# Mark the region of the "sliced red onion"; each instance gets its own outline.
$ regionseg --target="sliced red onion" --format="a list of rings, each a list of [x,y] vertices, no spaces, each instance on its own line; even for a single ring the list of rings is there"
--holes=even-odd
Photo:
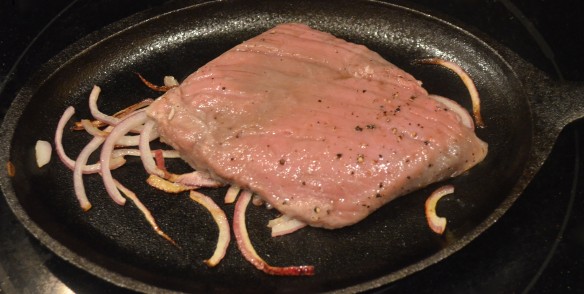
[[[109,131],[111,131],[111,127],[108,131],[102,130],[101,130],[98,128],[88,120],[84,119],[81,120],[81,125],[82,125],[86,132],[94,136],[105,137],[107,137],[109,135]]]
[[[268,222],[268,227],[272,228],[271,235],[273,237],[281,236],[292,233],[306,226],[306,224],[293,218],[286,215],[283,215],[279,217]]]
[[[35,155],[37,166],[40,168],[49,163],[51,158],[52,148],[51,144],[49,142],[42,140],[38,140],[35,145]]]
[[[158,165],[152,156],[153,152],[151,151],[148,139],[149,136],[153,131],[155,123],[153,120],[149,120],[144,124],[144,128],[141,134],[141,138],[139,146],[140,148],[140,156],[146,171],[150,174],[152,174],[162,178],[168,179],[173,182],[194,188],[205,187],[218,187],[224,185],[220,182],[213,179],[206,173],[198,171],[194,171],[189,173],[178,175],[167,172],[164,167],[163,158],[160,157]],[[155,156],[156,158],[156,152],[154,152]]]
[[[84,185],[82,173],[84,168],[86,167],[86,164],[89,157],[94,151],[98,149],[105,140],[105,138],[103,137],[96,136],[86,145],[80,153],[75,162],[75,165],[73,171],[73,178],[75,194],[78,200],[81,207],[85,212],[91,209],[91,205],[87,197]]]
[[[168,87],[175,87],[179,85],[179,82],[172,76],[165,76],[164,79],[164,85]]]
[[[55,137],[55,149],[60,159],[67,168],[74,170],[75,165],[75,161],[68,157],[64,150],[62,142],[63,131],[66,123],[69,121],[75,112],[74,107],[68,107],[63,114],[60,119],[56,130]],[[83,173],[85,174],[98,173],[101,169],[101,164],[99,163],[90,165],[86,165],[83,169]],[[121,166],[125,163],[125,159],[121,157],[116,157],[111,160],[110,165],[110,169],[114,169]]]
[[[473,81],[468,74],[462,67],[455,63],[438,58],[430,58],[426,59],[418,60],[418,62],[428,64],[434,64],[443,66],[455,72],[461,79],[467,88],[471,97],[474,119],[475,117],[475,122],[478,127],[484,127],[484,121],[483,121],[480,109],[480,99],[478,91]]]
[[[174,245],[178,247],[177,243],[171,238],[159,227],[151,213],[138,198],[135,193],[124,186],[116,180],[114,180],[114,184],[116,188],[122,191],[136,206],[142,213],[155,232],[162,237]]]
[[[81,123],[84,129],[91,135],[96,136],[106,137],[110,134],[108,130],[101,130],[94,125],[88,120],[81,120]],[[123,136],[116,141],[116,146],[129,147],[134,146],[138,146],[140,141],[141,137],[137,135],[132,135],[128,136]],[[149,139],[149,141],[155,140],[159,136],[157,132],[151,132]]]
[[[115,116],[111,116],[103,113],[98,109],[97,102],[101,90],[99,86],[94,85],[91,93],[89,99],[89,105],[90,111],[93,117],[97,120],[109,125],[116,126],[126,115],[130,115],[136,112],[142,110],[136,110],[137,106],[143,107],[143,104],[147,103],[148,104],[152,102],[148,100],[144,101],[131,106],[115,114]],[[141,125],[137,125],[130,131],[139,132],[143,129]],[[118,145],[125,146],[136,146],[139,144],[137,143],[118,143]],[[121,139],[120,138],[121,142],[125,142],[131,139]],[[137,142],[138,138],[136,137],[136,142]]]
[[[116,188],[114,180],[111,174],[111,170],[108,168],[114,147],[118,139],[123,136],[136,126],[141,125],[147,120],[147,114],[143,111],[137,111],[120,122],[117,126],[113,128],[110,134],[103,144],[100,157],[100,161],[102,166],[101,171],[102,177],[107,191],[111,198],[117,203],[121,205],[125,204],[125,199]]]
[[[166,168],[165,159],[163,155],[161,150],[154,150],[153,153],[155,160],[157,168],[161,170],[166,174],[168,173],[167,169]]]
[[[219,231],[219,236],[217,242],[216,248],[211,258],[204,261],[208,266],[213,267],[221,261],[225,255],[230,241],[230,234],[229,223],[226,216],[225,212],[209,197],[202,194],[198,192],[191,190],[190,194],[190,198],[200,204],[204,207],[210,212],[218,227]]]
[[[454,101],[444,97],[436,95],[430,95],[428,96],[439,102],[445,106],[450,110],[456,113],[459,117],[464,125],[469,128],[474,128],[474,124],[472,118],[468,112],[460,105]]]
[[[117,118],[122,119],[132,114],[137,111],[150,105],[154,100],[154,99],[149,98],[129,106],[115,113],[113,116]]]
[[[55,135],[55,148],[58,155],[61,160],[68,168],[73,169],[75,164],[74,160],[68,157],[65,152],[63,147],[62,142],[63,131],[66,124],[71,118],[75,114],[75,109],[71,106],[65,110],[58,123]]]
[[[152,156],[152,152],[150,148],[149,139],[151,133],[152,133],[155,122],[152,120],[147,120],[141,133],[140,136],[139,146],[140,150],[140,157],[146,171],[150,174],[156,175],[160,177],[165,177],[164,171],[158,168],[154,159]]]
[[[113,158],[117,157],[130,156],[134,156],[139,157],[141,153],[139,149],[124,148],[122,149],[115,149],[112,154],[113,154]],[[164,158],[180,158],[180,154],[175,150],[157,150],[152,152],[153,157],[156,151],[157,151],[161,151]]]
[[[194,171],[189,173],[178,175],[174,175],[170,180],[185,185],[195,187],[205,187],[214,188],[223,186],[224,184],[214,179],[207,173],[199,171]]]
[[[175,80],[173,82],[170,78],[168,81],[166,76],[164,81],[165,85],[163,86],[159,86],[152,83],[145,79],[141,74],[137,73],[136,72],[137,75],[146,86],[155,91],[164,92],[165,92],[177,86],[179,82],[174,79],[174,77],[169,77],[173,79]],[[174,85],[175,83],[176,81],[176,85]]]
[[[438,217],[436,213],[436,206],[438,201],[443,197],[450,194],[454,193],[454,187],[451,185],[447,185],[439,188],[432,193],[428,198],[425,203],[425,213],[429,227],[437,234],[442,234],[446,227],[447,222],[446,218],[442,217]]]
[[[141,136],[139,135],[130,135],[128,136],[123,136],[118,139],[118,141],[116,141],[115,145],[119,147],[126,147],[139,146]],[[158,138],[159,134],[154,130],[152,133],[151,131],[148,141],[152,141]],[[140,127],[142,127],[141,124]]]
[[[120,119],[115,117],[111,116],[105,114],[100,111],[97,105],[97,100],[98,100],[101,89],[98,85],[94,85],[89,97],[89,108],[91,113],[94,118],[105,123],[109,125],[115,125],[119,123]]]
[[[140,109],[150,105],[154,100],[152,99],[146,99],[142,101],[141,101],[115,113],[113,116],[119,119],[121,119],[134,112]],[[98,128],[103,127],[109,125],[99,120],[94,120],[90,123],[96,128]],[[74,130],[83,130],[84,128],[81,122],[75,122],[74,126],[71,128]]]
[[[234,203],[236,199],[238,194],[240,193],[241,189],[240,187],[233,185],[231,185],[228,189],[227,191],[224,199],[224,203],[229,204]]]
[[[245,222],[245,217],[246,209],[252,197],[252,193],[244,189],[236,203],[234,212],[233,229],[239,250],[245,258],[247,260],[258,269],[268,274],[272,275],[295,276],[314,275],[314,266],[300,266],[278,267],[271,266],[268,264],[258,255],[250,241]]]

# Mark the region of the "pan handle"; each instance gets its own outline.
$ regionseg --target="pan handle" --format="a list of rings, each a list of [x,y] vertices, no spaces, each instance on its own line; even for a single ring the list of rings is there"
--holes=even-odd
[[[533,116],[534,138],[533,146],[534,146],[533,154],[536,161],[541,161],[540,166],[551,151],[554,144],[563,128],[570,123],[580,119],[584,118],[584,82],[563,82],[551,79],[548,75],[530,66],[527,70],[523,67],[523,73],[526,73],[522,79],[526,93],[530,99],[531,108]]]
[[[541,76],[538,78],[526,80],[526,86],[532,97],[532,109],[540,126],[545,129],[553,132],[556,136],[568,124],[584,117],[584,82],[562,82],[553,80],[546,76]]]

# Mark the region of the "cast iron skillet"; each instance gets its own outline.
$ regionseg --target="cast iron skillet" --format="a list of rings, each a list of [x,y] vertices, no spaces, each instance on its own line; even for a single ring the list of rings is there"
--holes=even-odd
[[[341,290],[351,292],[375,288],[412,274],[453,254],[493,224],[513,203],[545,160],[560,130],[568,123],[584,115],[583,103],[579,102],[582,85],[557,84],[508,50],[435,17],[400,6],[374,1],[213,1],[158,14],[151,12],[125,20],[79,41],[46,64],[18,94],[2,126],[1,163],[13,162],[16,175],[11,177],[1,168],[2,189],[14,213],[29,231],[55,253],[84,270],[122,287],[149,292],[161,290],[181,291],[314,292]],[[489,153],[484,162],[458,178],[447,181],[456,187],[456,193],[441,201],[438,212],[450,219],[445,235],[437,236],[426,227],[422,204],[431,191],[444,183],[438,183],[390,203],[360,223],[348,228],[332,231],[309,228],[281,238],[271,238],[265,224],[276,213],[255,206],[248,209],[248,227],[257,251],[272,265],[312,264],[317,268],[315,277],[272,277],[259,272],[246,262],[232,243],[225,259],[218,267],[209,269],[201,262],[213,252],[217,231],[209,214],[185,195],[170,196],[147,187],[144,182],[145,174],[137,160],[114,172],[115,176],[136,192],[156,217],[161,227],[181,245],[177,248],[156,235],[133,205],[117,206],[106,195],[98,176],[88,176],[86,182],[93,208],[85,214],[79,208],[72,190],[71,173],[54,157],[51,164],[40,169],[35,166],[34,145],[37,139],[52,141],[57,121],[67,106],[72,105],[78,110],[75,119],[88,118],[87,97],[93,83],[102,86],[101,109],[111,113],[144,98],[158,96],[136,79],[135,71],[154,81],[160,81],[164,75],[173,75],[180,79],[229,48],[279,23],[301,22],[371,48],[423,81],[429,92],[453,98],[469,109],[468,95],[458,78],[443,68],[412,63],[417,58],[440,57],[458,63],[471,74],[481,94],[486,128],[477,130],[479,136],[489,143]],[[89,139],[83,133],[65,132],[66,152],[75,155]],[[220,202],[224,190],[202,190]],[[185,165],[176,161],[170,168],[183,171]],[[229,218],[234,206],[224,206]]]

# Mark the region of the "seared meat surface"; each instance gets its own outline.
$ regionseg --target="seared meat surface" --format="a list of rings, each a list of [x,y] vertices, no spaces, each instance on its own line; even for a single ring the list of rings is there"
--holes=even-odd
[[[282,213],[316,227],[337,228],[356,223],[383,205],[399,196],[437,181],[458,175],[481,161],[487,154],[487,145],[476,136],[472,125],[465,126],[463,117],[451,108],[429,95],[416,79],[364,46],[353,44],[300,24],[282,24],[231,49],[190,75],[181,85],[167,92],[150,106],[147,114],[156,120],[162,139],[178,150],[186,161],[195,169],[208,172],[222,181],[253,191]]]

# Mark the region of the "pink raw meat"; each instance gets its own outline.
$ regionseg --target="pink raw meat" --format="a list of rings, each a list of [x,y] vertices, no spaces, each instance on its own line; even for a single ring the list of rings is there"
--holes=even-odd
[[[487,154],[487,145],[475,135],[472,123],[468,127],[468,113],[458,114],[458,106],[446,105],[429,95],[416,79],[364,46],[353,44],[300,24],[282,24],[231,49],[190,75],[179,87],[171,89],[149,107],[148,114],[156,120],[161,138],[179,151],[184,159],[195,169],[208,172],[222,181],[253,191],[282,213],[316,227],[337,228],[356,223],[383,205],[399,196],[446,178],[458,175],[481,161]]]

